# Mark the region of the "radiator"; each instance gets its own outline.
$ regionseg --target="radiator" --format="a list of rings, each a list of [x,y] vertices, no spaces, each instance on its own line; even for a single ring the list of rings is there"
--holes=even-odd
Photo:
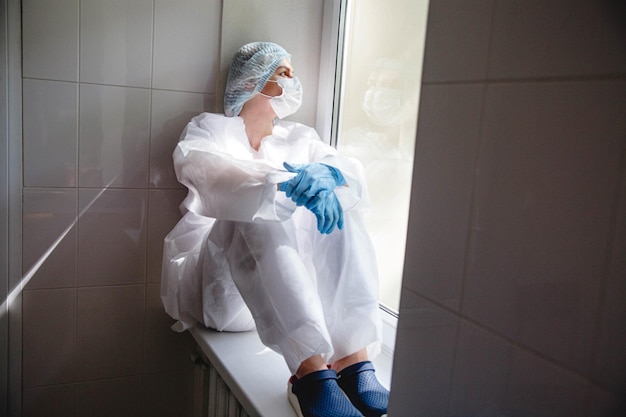
[[[250,417],[243,407],[216,370],[204,356],[202,353],[193,353],[191,358],[195,365],[194,402],[194,417]]]

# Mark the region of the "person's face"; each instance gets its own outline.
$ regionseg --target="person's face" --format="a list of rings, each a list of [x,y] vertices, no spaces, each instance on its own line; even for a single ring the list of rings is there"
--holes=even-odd
[[[270,81],[267,82],[261,92],[262,93],[268,96],[274,97],[282,95],[282,89],[277,83],[271,81],[276,81],[281,78],[294,78],[294,71],[292,66],[286,57],[279,65],[278,67],[269,79]]]

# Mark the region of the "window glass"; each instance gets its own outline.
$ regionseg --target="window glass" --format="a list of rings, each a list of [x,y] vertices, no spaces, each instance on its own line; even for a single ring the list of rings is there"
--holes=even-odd
[[[345,10],[342,68],[340,72],[340,93],[336,139],[338,149],[344,154],[358,158],[364,165],[368,183],[371,204],[366,216],[367,226],[376,248],[381,284],[381,304],[398,312],[408,217],[419,93],[428,0],[348,0],[343,3]]]

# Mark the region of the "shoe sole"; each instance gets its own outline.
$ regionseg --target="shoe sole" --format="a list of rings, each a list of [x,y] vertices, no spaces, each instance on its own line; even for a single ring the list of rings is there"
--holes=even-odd
[[[292,391],[293,384],[290,382],[288,382],[288,398],[291,405],[294,409],[295,410],[298,417],[304,417],[297,397]]]

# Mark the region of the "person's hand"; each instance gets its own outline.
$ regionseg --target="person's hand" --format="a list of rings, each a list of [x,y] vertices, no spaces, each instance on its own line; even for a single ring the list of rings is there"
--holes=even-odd
[[[343,227],[343,211],[339,201],[333,191],[321,190],[305,204],[305,207],[311,211],[317,217],[317,227],[319,232],[323,234],[330,234],[336,227],[341,230]]]
[[[298,173],[295,177],[289,180],[279,184],[279,190],[285,192],[287,196],[293,200],[299,206],[304,205],[323,190],[332,192],[335,187],[346,184],[344,177],[338,169],[321,163],[301,164],[290,164],[286,162],[282,165],[290,172]]]

